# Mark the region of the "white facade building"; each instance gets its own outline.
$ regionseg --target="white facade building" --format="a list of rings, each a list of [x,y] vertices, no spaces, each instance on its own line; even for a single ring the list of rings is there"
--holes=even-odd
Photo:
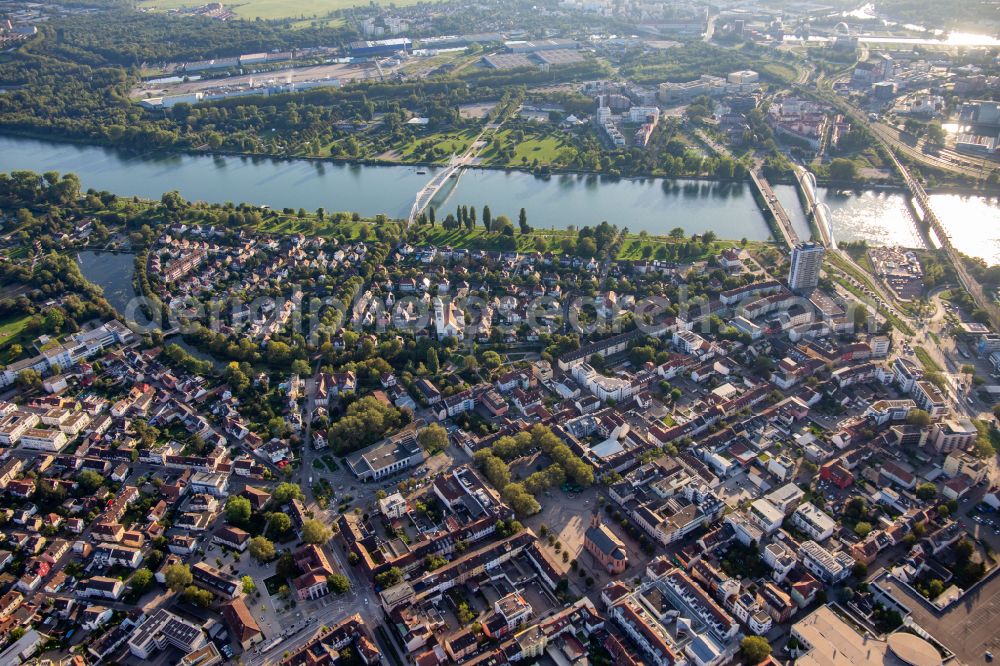
[[[825,248],[820,243],[808,242],[797,245],[792,251],[790,271],[788,280],[789,286],[793,291],[809,291],[817,286],[825,252]]]

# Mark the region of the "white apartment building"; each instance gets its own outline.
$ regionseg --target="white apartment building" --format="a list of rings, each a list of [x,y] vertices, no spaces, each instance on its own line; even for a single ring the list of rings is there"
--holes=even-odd
[[[817,286],[825,252],[823,245],[813,242],[806,242],[798,245],[792,250],[790,271],[788,280],[789,286],[793,291],[809,291]]]
[[[654,106],[650,107],[644,106],[634,106],[629,109],[628,118],[631,123],[645,123],[649,117],[657,118],[659,115],[659,108]]]
[[[974,443],[978,436],[978,430],[968,419],[954,420],[950,419],[932,424],[929,441],[937,453],[949,453],[953,451],[966,449]]]
[[[802,543],[800,547],[801,562],[806,569],[815,575],[822,581],[828,584],[833,584],[842,581],[849,575],[854,564],[854,559],[843,550],[833,554],[815,542],[810,540]]]
[[[787,576],[795,567],[797,563],[797,559],[794,551],[782,541],[775,540],[765,546],[762,552],[763,560],[772,570],[771,577],[777,583],[783,582]]]
[[[793,483],[789,483],[773,491],[766,496],[767,500],[786,515],[792,512],[802,500],[805,494],[803,490]]]
[[[58,452],[67,445],[68,441],[66,434],[58,430],[34,429],[28,429],[22,434],[20,441],[21,448],[54,452]]]
[[[0,422],[0,443],[7,445],[17,444],[25,433],[29,430],[34,428],[38,424],[40,419],[38,415],[30,412],[22,412],[18,411],[7,415]]]
[[[750,506],[748,513],[749,518],[763,530],[766,534],[770,534],[777,530],[781,525],[785,517],[784,512],[776,507],[767,499],[762,498],[754,501]]]
[[[809,501],[797,507],[792,516],[792,524],[801,531],[807,534],[815,541],[821,542],[832,536],[837,524],[832,518]]]
[[[573,378],[589,391],[593,395],[603,402],[612,399],[618,402],[623,402],[639,391],[639,387],[630,380],[619,377],[608,377],[598,372],[586,362],[573,367],[571,373]]]
[[[916,381],[913,390],[913,396],[914,400],[919,407],[929,413],[932,418],[937,418],[946,415],[948,411],[948,407],[946,398],[943,392],[934,384],[925,380]]]
[[[963,451],[956,450],[951,452],[946,458],[942,466],[945,475],[950,478],[954,478],[961,474],[969,477],[973,483],[978,483],[984,480],[988,474],[989,466],[983,461]]]

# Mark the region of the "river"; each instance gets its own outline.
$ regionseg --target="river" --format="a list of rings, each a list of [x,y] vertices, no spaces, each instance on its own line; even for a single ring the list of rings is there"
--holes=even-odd
[[[434,170],[407,166],[365,166],[306,160],[194,155],[127,155],[112,149],[0,136],[0,172],[22,169],[78,173],[85,187],[150,198],[175,189],[190,200],[247,202],[269,206],[358,212],[365,216],[380,214],[405,219],[417,193],[432,176]],[[456,187],[446,186],[433,203],[443,212],[460,204],[490,207],[494,216],[505,214],[516,220],[520,208],[525,206],[532,226],[563,228],[569,225],[594,225],[606,220],[637,231],[665,234],[678,225],[690,233],[712,230],[723,238],[766,240],[770,233],[746,183],[725,184],[703,181],[651,179],[612,179],[586,175],[557,175],[545,180],[523,172],[474,169],[463,172]]]
[[[902,24],[896,21],[880,18],[873,3],[867,3],[853,10],[841,13],[845,18],[869,21],[880,21],[884,26],[892,28],[902,28],[908,31],[934,35],[932,38],[924,37],[899,37],[859,36],[859,42],[878,45],[883,44],[903,44],[942,47],[994,47],[1000,45],[1000,39],[988,34],[953,31],[948,31],[938,28],[929,28],[925,26],[909,24]]]
[[[175,189],[190,200],[248,202],[269,206],[358,212],[368,217],[381,213],[393,217],[406,217],[416,192],[432,177],[416,167],[348,165],[308,160],[192,155],[129,155],[112,149],[0,136],[0,173],[17,170],[77,172],[85,187],[150,198]],[[440,193],[434,203],[443,212],[460,204],[490,207],[494,215],[506,214],[514,220],[523,206],[533,227],[546,228],[593,225],[605,220],[631,230],[663,235],[678,226],[690,234],[712,230],[721,238],[760,240],[769,238],[769,231],[747,184],[677,179],[616,179],[587,175],[556,175],[544,178],[517,171],[470,169]],[[819,187],[818,196],[831,207],[834,236],[839,240],[865,240],[878,244],[921,245],[903,194],[866,190],[845,192]],[[961,251],[994,264],[1000,263],[1000,200],[937,193],[930,198]],[[793,186],[776,186],[774,191],[788,210],[798,234],[808,238],[808,226]]]

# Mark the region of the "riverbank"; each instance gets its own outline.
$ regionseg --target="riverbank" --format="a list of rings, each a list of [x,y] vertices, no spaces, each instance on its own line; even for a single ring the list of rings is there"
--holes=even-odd
[[[126,156],[112,149],[0,136],[0,172],[25,169],[40,173],[51,171],[80,173],[84,187],[158,200],[163,192],[177,190],[187,200],[221,203],[229,201],[265,205],[273,209],[347,211],[372,218],[379,214],[396,219],[407,217],[416,192],[425,186],[430,176],[413,167],[348,165],[308,160],[154,154]],[[605,220],[636,231],[662,234],[679,225],[689,234],[713,231],[720,237],[766,240],[770,235],[746,183],[688,179],[627,179],[581,174],[563,174],[542,178],[512,170],[473,169],[448,184],[431,203],[445,219],[445,211],[463,205],[491,208],[495,217],[502,214],[516,220],[521,208],[526,208],[531,226],[565,228],[599,224]]]
[[[4,128],[0,133],[0,138],[7,137],[57,144],[64,144],[117,152],[125,159],[172,159],[184,156],[247,160],[255,164],[308,162],[320,165],[326,164],[342,167],[395,167],[436,170],[447,166],[447,160],[434,161],[418,160],[391,160],[374,157],[343,158],[330,156],[290,155],[283,153],[253,153],[218,150],[205,150],[193,147],[181,148],[134,150],[109,142],[68,137],[53,138],[49,135]],[[749,176],[726,178],[700,173],[682,173],[667,175],[663,173],[650,173],[626,175],[576,168],[571,169],[549,166],[538,167],[510,165],[502,166],[473,164],[465,170],[529,175],[543,180],[561,176],[598,178],[609,183],[622,182],[642,182],[650,180],[679,180],[718,183],[750,183]],[[867,180],[843,181],[817,177],[817,186],[843,190],[862,191],[867,190],[906,192],[906,187],[900,182],[891,182]],[[968,196],[1000,197],[1000,184],[993,189],[945,184],[925,187],[928,194],[953,194]],[[790,174],[786,176],[769,176],[771,184],[796,185],[796,179]]]
[[[402,167],[437,169],[447,167],[448,157],[433,161],[415,159],[382,159],[378,157],[354,157],[346,158],[330,156],[292,155],[285,153],[227,151],[218,149],[203,149],[196,147],[179,147],[136,150],[107,141],[85,140],[75,137],[54,137],[34,132],[14,130],[3,128],[0,137],[10,137],[96,148],[118,152],[125,158],[143,157],[167,159],[182,156],[245,159],[255,161],[290,162],[308,162],[341,166]],[[576,168],[571,169],[547,165],[538,167],[511,165],[502,166],[473,164],[466,169],[526,174],[541,178],[563,175],[578,176],[592,176],[616,180],[673,179],[721,182],[749,182],[749,176],[727,179],[704,173],[681,172],[676,174],[656,173],[647,173],[624,175],[601,171]]]

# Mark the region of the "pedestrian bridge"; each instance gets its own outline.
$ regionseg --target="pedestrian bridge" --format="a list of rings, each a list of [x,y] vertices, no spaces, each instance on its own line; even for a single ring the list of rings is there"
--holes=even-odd
[[[811,214],[821,235],[820,239],[824,246],[830,249],[836,249],[836,243],[833,232],[831,211],[826,203],[819,201],[817,191],[817,183],[815,175],[802,167],[796,166],[795,171],[797,181],[807,205],[807,214]]]

